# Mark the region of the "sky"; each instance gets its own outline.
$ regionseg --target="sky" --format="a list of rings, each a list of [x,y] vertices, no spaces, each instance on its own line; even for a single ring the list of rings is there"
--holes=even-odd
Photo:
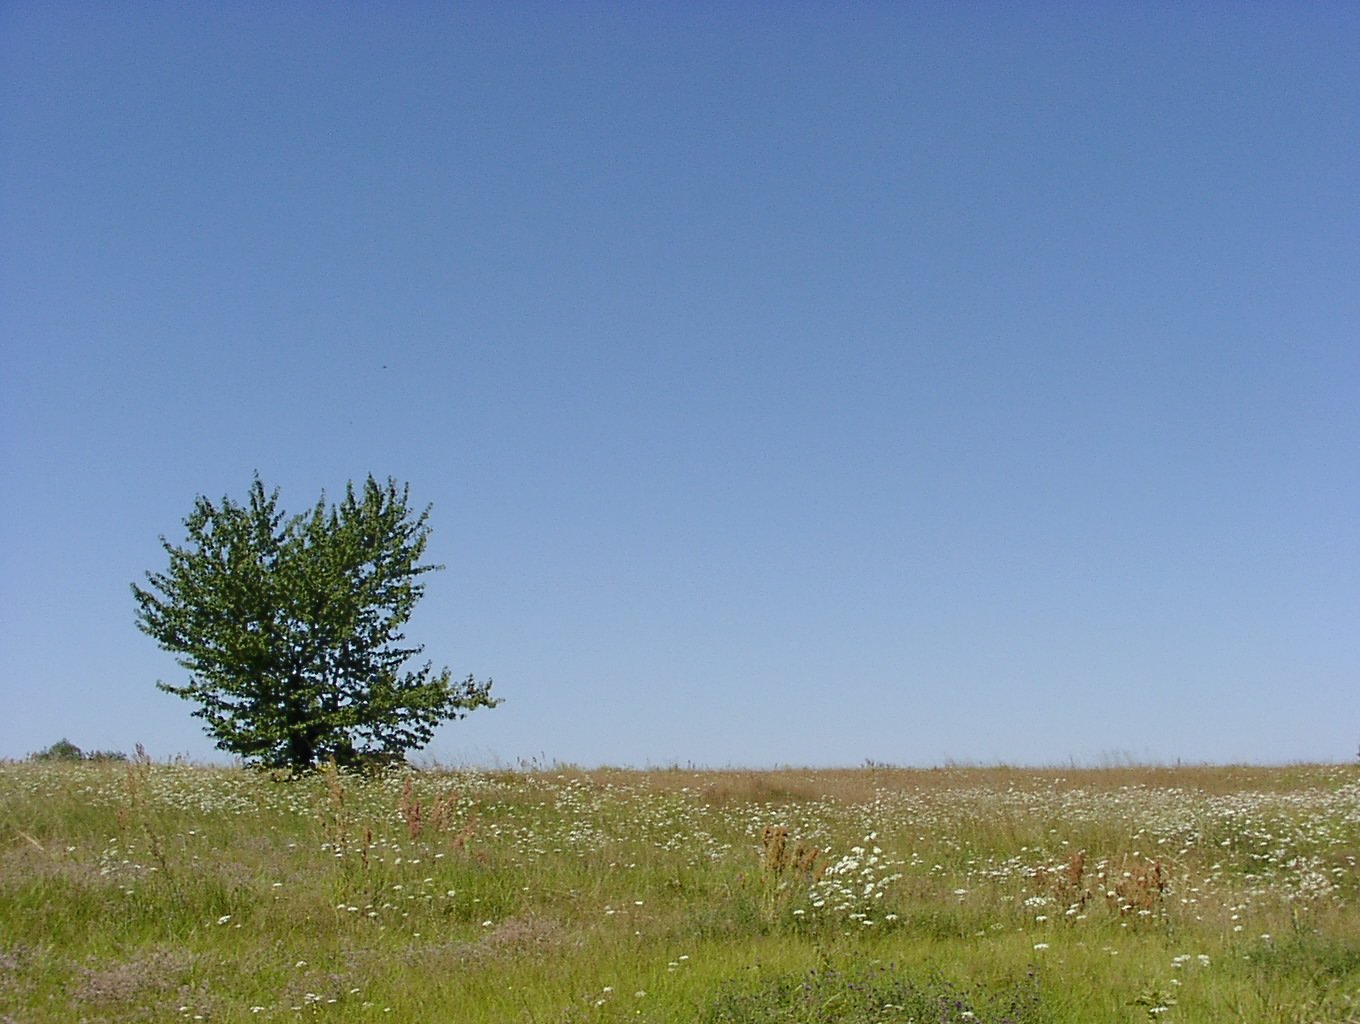
[[[420,758],[443,764],[717,766],[1354,762],[1360,732],[1360,8],[1351,3],[376,3],[3,0],[0,20],[0,757],[21,758],[64,737],[82,747],[224,761],[187,703],[154,687],[186,675],[137,625],[130,585],[163,568],[197,495],[244,499],[255,473],[296,512],[370,474],[409,483],[414,505],[432,504],[427,590],[407,633],[438,666],[492,680],[503,705],[441,728]]]

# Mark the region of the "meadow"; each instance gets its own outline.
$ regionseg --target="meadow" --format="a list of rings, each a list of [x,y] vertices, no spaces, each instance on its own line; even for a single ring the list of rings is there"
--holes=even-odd
[[[738,771],[404,770],[364,777],[328,770],[289,781],[247,770],[138,761],[124,764],[0,763],[0,1022],[19,1024],[90,1022],[434,1021],[545,1024],[639,1021],[705,1024],[872,1022],[1226,1022],[1360,1022],[1360,766],[1121,768],[1050,770],[987,768]]]

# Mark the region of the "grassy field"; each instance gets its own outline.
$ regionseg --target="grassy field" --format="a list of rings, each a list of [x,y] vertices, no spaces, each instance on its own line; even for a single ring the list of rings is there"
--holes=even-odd
[[[398,772],[368,779],[325,772],[289,782],[246,771],[162,764],[61,764],[0,763],[0,1022],[188,1021],[677,1022],[1257,1022],[1360,1022],[1360,766],[1061,770],[982,769],[725,772],[664,771]]]

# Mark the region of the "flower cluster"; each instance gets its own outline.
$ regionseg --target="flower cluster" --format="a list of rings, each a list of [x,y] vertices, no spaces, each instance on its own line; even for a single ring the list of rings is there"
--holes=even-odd
[[[853,846],[848,853],[828,865],[819,879],[810,886],[808,896],[810,907],[815,914],[842,916],[866,927],[875,924],[874,912],[888,888],[903,876],[894,870],[903,862],[887,857],[875,841],[878,834],[871,832],[864,838],[864,845]],[[896,915],[888,914],[882,919],[893,920]]]

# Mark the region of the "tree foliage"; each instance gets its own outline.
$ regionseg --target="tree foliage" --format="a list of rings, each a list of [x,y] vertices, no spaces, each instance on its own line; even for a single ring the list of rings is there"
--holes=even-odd
[[[328,507],[324,494],[310,512],[288,518],[278,507],[278,491],[267,492],[257,475],[245,504],[199,497],[185,522],[187,542],[179,546],[161,538],[170,563],[165,573],[147,572],[147,589],[133,584],[138,625],[191,674],[183,685],[157,684],[161,689],[200,704],[195,712],[220,748],[266,766],[305,768],[334,757],[340,764],[400,756],[427,743],[438,725],[500,702],[490,696],[491,682],[454,681],[448,668],[436,672],[429,663],[413,671],[402,668],[424,648],[407,644],[403,629],[424,589],[420,577],[443,566],[419,564],[427,544],[429,507],[417,514],[409,507],[409,488],[368,479],[358,491],[351,482],[338,505]]]

